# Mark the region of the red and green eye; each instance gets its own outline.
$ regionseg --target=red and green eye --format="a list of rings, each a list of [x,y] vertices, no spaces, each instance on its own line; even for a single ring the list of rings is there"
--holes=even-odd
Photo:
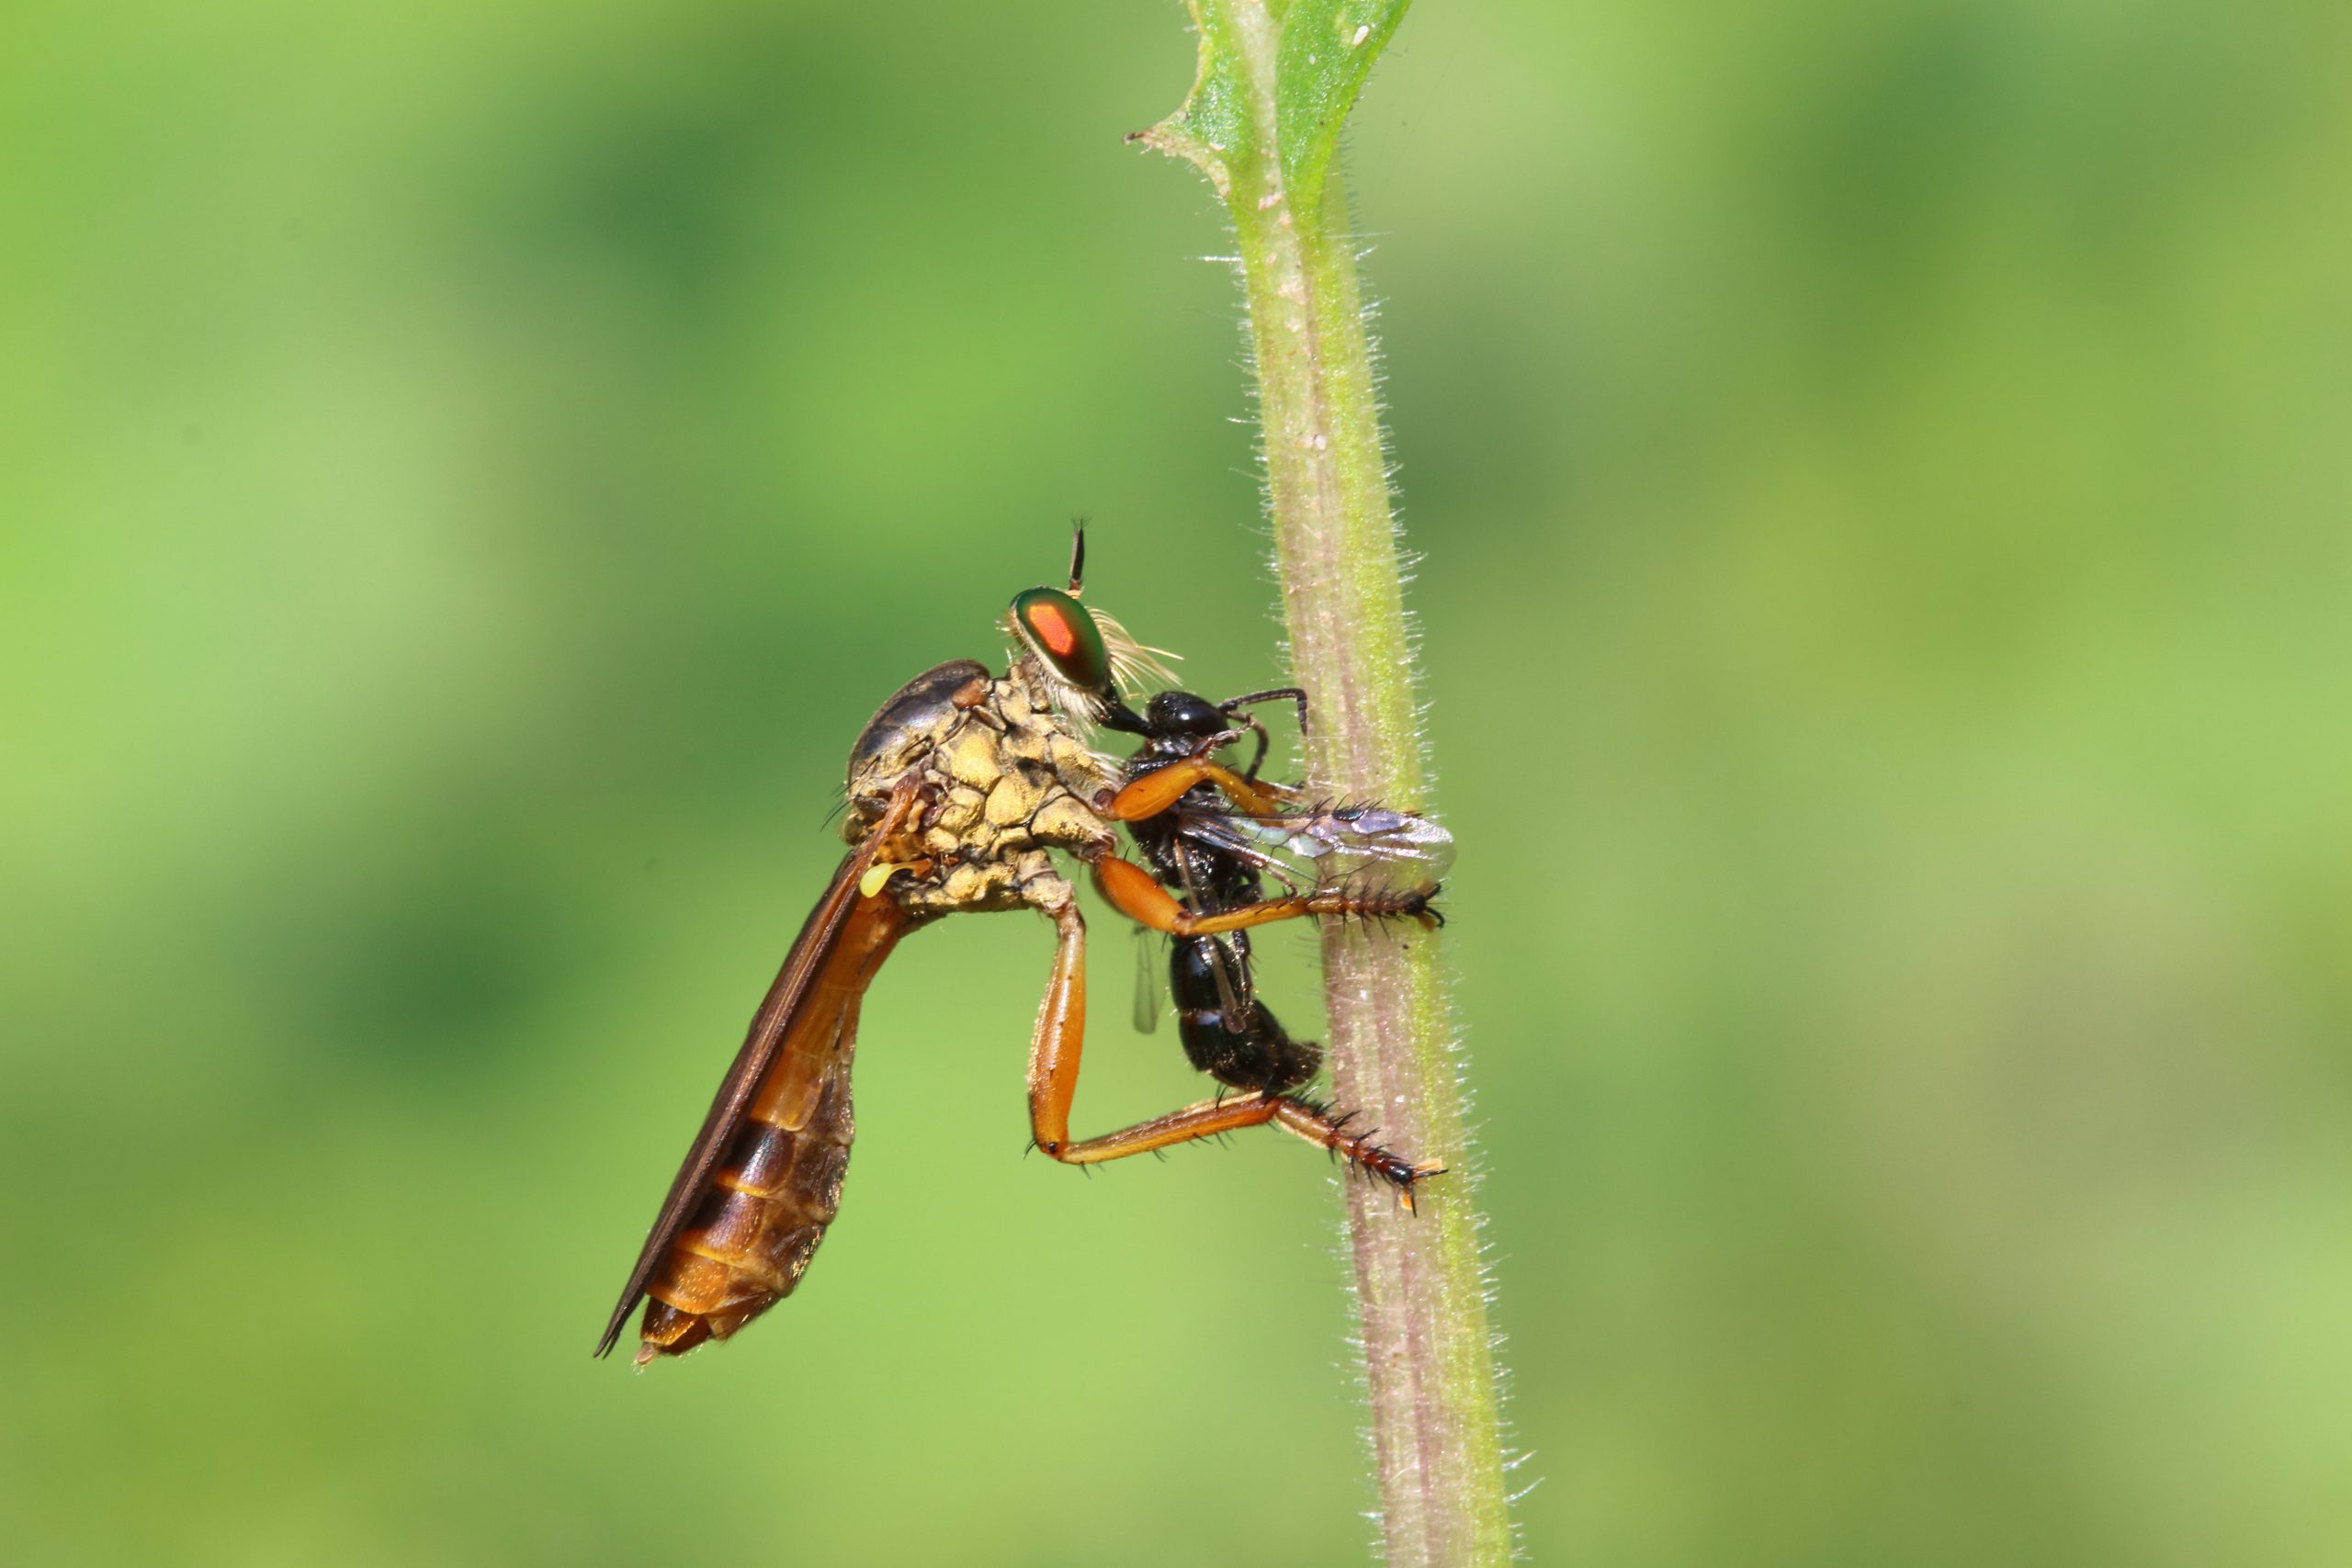
[[[1047,587],[1036,587],[1018,594],[1012,603],[1012,620],[1034,651],[1071,685],[1093,694],[1113,691],[1112,668],[1102,636],[1089,612],[1070,594]]]

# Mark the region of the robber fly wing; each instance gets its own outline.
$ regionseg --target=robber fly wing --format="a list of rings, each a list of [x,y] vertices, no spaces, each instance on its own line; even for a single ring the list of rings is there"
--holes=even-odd
[[[852,948],[886,947],[896,932],[861,931],[859,942],[844,943],[845,932],[876,922],[913,923],[892,897],[862,896],[859,886],[885,841],[897,834],[913,810],[915,796],[905,791],[873,832],[844,859],[806,920],[757,1012],[655,1219],[595,1351],[599,1357],[612,1349],[664,1255],[690,1218],[752,1101],[763,1093],[804,1125],[825,1074],[842,1041],[872,969],[863,962],[837,965],[835,956]]]

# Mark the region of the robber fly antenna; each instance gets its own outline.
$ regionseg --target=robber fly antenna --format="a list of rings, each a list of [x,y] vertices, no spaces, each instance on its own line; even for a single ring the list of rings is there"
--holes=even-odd
[[[1072,599],[1080,597],[1082,592],[1082,581],[1085,555],[1085,519],[1081,517],[1073,520],[1074,537],[1068,591]]]

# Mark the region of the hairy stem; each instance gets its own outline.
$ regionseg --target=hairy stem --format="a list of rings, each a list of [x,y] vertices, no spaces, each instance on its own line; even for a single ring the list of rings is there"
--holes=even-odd
[[[1405,6],[1259,0],[1193,0],[1202,39],[1201,77],[1186,107],[1143,139],[1199,164],[1225,199],[1238,241],[1280,581],[1296,681],[1314,695],[1309,761],[1318,786],[1346,796],[1416,808],[1425,804],[1426,771],[1373,367],[1343,189],[1331,155],[1339,121]],[[1383,1143],[1416,1157],[1442,1159],[1451,1173],[1426,1184],[1419,1215],[1401,1212],[1383,1188],[1353,1181],[1347,1201],[1386,1561],[1396,1568],[1502,1563],[1511,1553],[1496,1382],[1453,1038],[1437,943],[1330,921],[1323,936],[1330,1059],[1338,1101],[1379,1123]],[[1347,80],[1297,82],[1294,66],[1330,74],[1335,51],[1365,51]],[[1284,121],[1285,114],[1314,116],[1311,131]]]
[[[1419,1215],[1401,1213],[1385,1192],[1366,1182],[1348,1187],[1350,1224],[1387,1558],[1396,1566],[1501,1562],[1510,1553],[1491,1348],[1452,1030],[1437,944],[1332,921],[1322,939],[1335,1098],[1377,1120],[1392,1146],[1446,1162],[1451,1174],[1430,1184]],[[1242,246],[1280,578],[1296,681],[1314,694],[1318,726],[1309,743],[1317,784],[1353,798],[1422,806],[1425,771],[1385,459],[1341,185],[1329,179],[1317,211],[1305,220],[1280,206],[1245,230]]]

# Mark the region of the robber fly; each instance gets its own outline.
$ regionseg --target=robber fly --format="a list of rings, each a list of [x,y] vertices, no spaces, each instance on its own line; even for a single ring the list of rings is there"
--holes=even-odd
[[[1085,931],[1073,889],[1048,852],[1058,849],[1085,863],[1111,906],[1147,928],[1182,940],[1237,933],[1275,920],[1317,916],[1433,920],[1433,885],[1404,886],[1321,875],[1286,886],[1283,896],[1209,909],[1186,908],[1151,873],[1118,854],[1117,827],[1170,816],[1200,785],[1229,803],[1232,839],[1259,853],[1340,852],[1351,836],[1330,813],[1284,813],[1282,798],[1198,750],[1130,779],[1085,742],[1084,727],[1132,728],[1146,722],[1123,701],[1119,682],[1153,667],[1118,624],[1079,604],[1081,536],[1068,592],[1042,587],[1017,595],[1004,620],[1020,648],[1002,677],[968,660],[944,664],[909,682],[879,709],[851,749],[842,832],[851,848],[802,927],[676,1175],[596,1349],[608,1353],[643,1299],[639,1365],[729,1336],[795,1289],[837,1210],[854,1131],[849,1077],[860,1003],[876,971],[903,937],[951,913],[1032,908],[1053,920],[1057,941],[1027,1069],[1033,1143],[1057,1162],[1091,1165],[1270,1122],[1355,1164],[1406,1193],[1438,1167],[1411,1164],[1350,1130],[1349,1119],[1269,1088],[1204,1101],[1102,1136],[1075,1140],[1069,1130],[1084,1036]],[[1184,806],[1182,818],[1206,822],[1218,813]]]

